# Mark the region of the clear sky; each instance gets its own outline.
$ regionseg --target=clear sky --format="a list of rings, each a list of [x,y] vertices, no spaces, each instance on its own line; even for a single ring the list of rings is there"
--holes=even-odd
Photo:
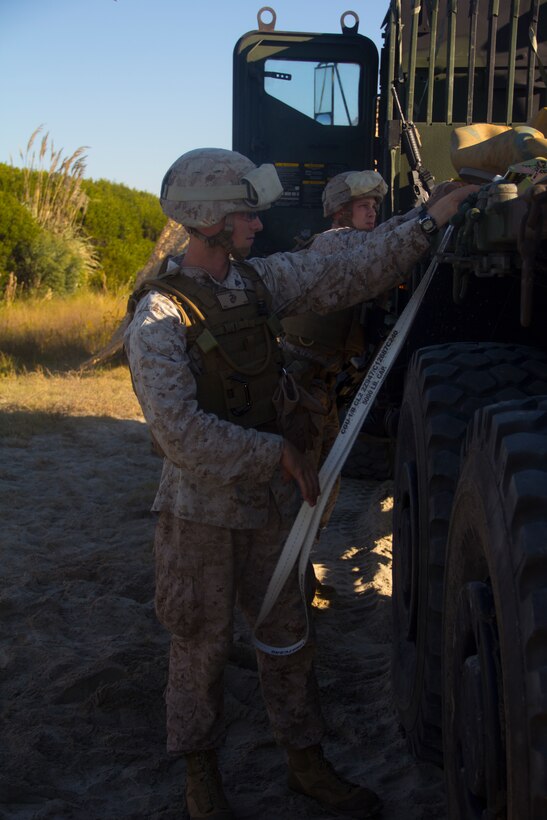
[[[81,146],[87,146],[86,177],[103,178],[157,194],[165,171],[181,153],[202,146],[231,148],[232,56],[234,45],[243,34],[257,27],[257,13],[266,3],[259,0],[207,0],[201,3],[184,0],[0,0],[0,162],[21,165],[20,150],[24,153],[31,134],[39,125],[66,157]],[[359,31],[381,46],[381,25],[390,0],[268,0],[277,15],[276,30],[340,33],[340,16],[350,9],[359,16]]]

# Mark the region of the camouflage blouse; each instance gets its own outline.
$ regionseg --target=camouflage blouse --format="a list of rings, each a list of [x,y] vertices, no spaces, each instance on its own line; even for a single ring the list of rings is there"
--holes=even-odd
[[[140,301],[125,334],[124,340],[136,392],[147,424],[165,454],[160,484],[153,506],[154,510],[169,510],[178,517],[229,528],[252,529],[265,525],[269,494],[273,493],[281,513],[289,516],[296,513],[300,502],[295,482],[283,482],[279,466],[283,441],[279,435],[244,428],[203,411],[197,404],[195,374],[199,372],[199,352],[187,347],[185,329],[180,312],[169,298],[153,291]],[[294,253],[277,253],[267,257],[248,260],[262,278],[271,295],[273,308],[279,317],[311,310],[323,314],[372,298],[401,281],[430,246],[416,221],[398,219],[399,224],[369,233],[345,229],[327,231],[321,238],[321,250],[312,248]],[[200,268],[184,267],[184,273],[208,287],[239,290],[244,286],[238,271],[233,265],[221,285]]]

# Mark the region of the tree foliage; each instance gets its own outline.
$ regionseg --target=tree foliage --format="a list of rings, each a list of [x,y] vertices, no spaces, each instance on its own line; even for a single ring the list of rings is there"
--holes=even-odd
[[[103,180],[94,181],[86,180],[84,185],[89,201],[83,224],[84,229],[90,237],[96,250],[100,265],[99,277],[95,276],[95,284],[102,281],[109,290],[131,287],[137,273],[151,254],[165,224],[166,220],[156,197],[151,194],[135,190],[123,185]]]
[[[21,154],[22,168],[0,163],[0,299],[9,283],[17,282],[17,295],[50,292],[66,295],[86,287],[109,292],[130,291],[136,276],[151,254],[167,220],[155,196],[103,179],[96,181],[84,178],[85,164],[84,148],[80,148],[68,157],[56,150],[46,133],[35,150],[35,143],[41,129],[37,129],[28,142],[26,155]]]
[[[77,242],[73,239],[64,238],[50,231],[43,229],[30,241],[21,254],[18,281],[23,287],[26,293],[41,295],[47,295],[51,293],[62,295],[67,295],[85,287],[89,273]]]
[[[3,187],[4,178],[3,171],[4,166],[0,166],[0,286],[2,290],[9,273],[18,271],[26,248],[34,241],[40,232],[40,228],[29,212],[20,202],[15,194],[11,193]]]

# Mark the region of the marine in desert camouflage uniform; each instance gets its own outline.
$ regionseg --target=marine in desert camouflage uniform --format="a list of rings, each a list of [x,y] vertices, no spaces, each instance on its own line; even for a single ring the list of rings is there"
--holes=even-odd
[[[191,235],[186,254],[173,260],[165,277],[181,275],[193,297],[172,298],[159,282],[144,288],[134,299],[134,316],[126,332],[125,345],[134,384],[147,424],[165,455],[160,485],[153,507],[159,514],[155,540],[157,616],[172,635],[167,693],[167,751],[187,758],[186,799],[190,817],[226,820],[234,816],[224,794],[214,752],[223,741],[223,674],[232,642],[233,608],[237,604],[251,626],[255,622],[269,579],[302,498],[313,506],[320,491],[316,468],[276,430],[274,413],[268,397],[255,390],[250,375],[240,381],[249,399],[246,407],[211,413],[208,391],[207,334],[195,336],[201,304],[219,304],[227,316],[218,326],[229,342],[231,305],[255,310],[257,322],[311,309],[322,314],[372,297],[396,283],[429,248],[429,241],[414,220],[377,236],[355,231],[332,231],[328,257],[311,249],[297,253],[280,253],[243,263],[261,226],[257,211],[268,207],[282,192],[273,166],[258,167],[238,153],[217,149],[201,149],[184,154],[169,168],[162,186],[161,203],[165,213],[185,226]],[[353,817],[373,817],[380,811],[381,801],[371,790],[344,781],[322,756],[320,743],[324,729],[313,666],[313,635],[304,648],[287,657],[256,652],[262,691],[275,739],[287,750],[290,788],[315,798],[327,809]],[[303,632],[305,618],[295,571],[261,629],[261,639],[272,645],[291,645]],[[440,225],[447,221],[463,197],[448,196],[431,212]],[[245,426],[245,410],[254,413],[254,399],[262,412],[255,426]],[[276,352],[266,343],[270,363],[277,366]],[[252,343],[245,355],[251,360],[255,356]],[[242,322],[234,324],[241,340]],[[228,403],[231,387],[223,388]]]
[[[284,333],[282,344],[290,363],[289,367],[303,382],[322,410],[311,418],[315,431],[312,448],[306,451],[318,468],[322,465],[338,434],[340,427],[336,391],[337,377],[350,360],[362,358],[365,348],[364,328],[361,316],[362,308],[360,304],[326,315],[308,312],[285,318],[282,322]],[[375,228],[380,205],[388,189],[381,175],[373,170],[341,172],[329,180],[324,189],[322,197],[324,217],[331,219],[331,227],[370,231]],[[315,236],[309,246],[318,253],[329,254],[332,238],[327,232]],[[327,526],[339,493],[340,481],[338,477],[321,519],[321,529]],[[402,221],[400,217],[395,217],[385,224],[384,230],[391,230]]]

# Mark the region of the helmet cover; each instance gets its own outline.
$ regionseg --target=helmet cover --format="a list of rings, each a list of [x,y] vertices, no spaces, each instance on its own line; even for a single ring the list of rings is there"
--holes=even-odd
[[[342,207],[357,198],[366,197],[374,198],[379,204],[387,192],[388,188],[382,176],[374,170],[364,170],[362,171],[349,171],[343,172],[331,178],[325,187],[322,195],[323,207],[323,213],[325,217],[331,216]]]
[[[160,203],[165,215],[186,227],[200,228],[215,225],[230,213],[263,210],[269,207],[283,192],[275,167],[267,163],[257,168],[253,162],[238,152],[214,148],[194,149],[184,154],[175,161],[164,176],[160,197]]]

